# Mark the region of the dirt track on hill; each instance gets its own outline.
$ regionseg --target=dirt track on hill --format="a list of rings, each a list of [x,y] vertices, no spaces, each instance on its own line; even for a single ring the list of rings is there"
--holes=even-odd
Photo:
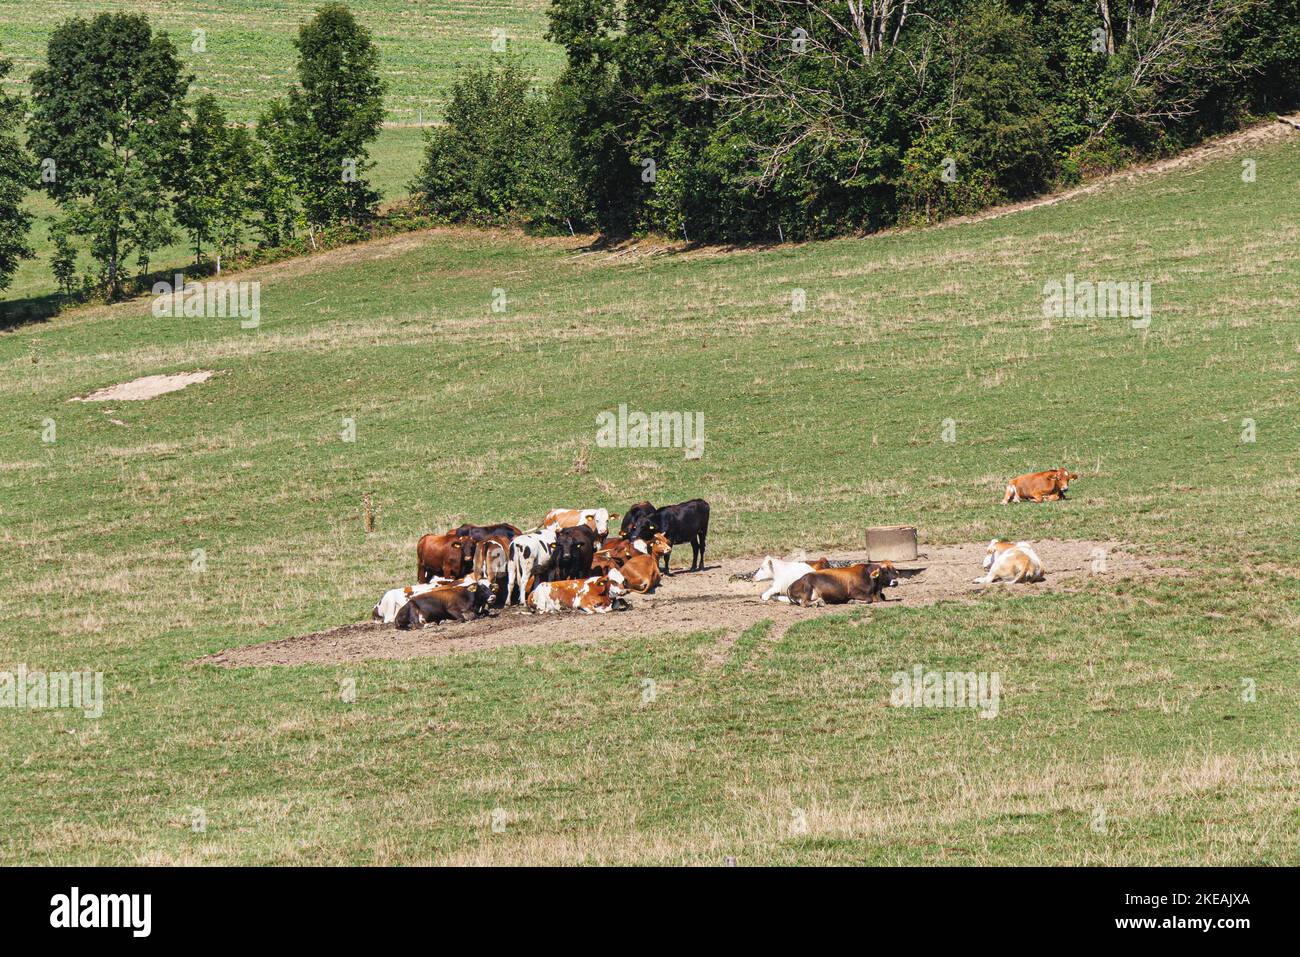
[[[1038,584],[980,586],[971,581],[979,575],[986,542],[924,548],[917,562],[898,563],[901,569],[920,568],[924,571],[888,591],[886,604],[800,608],[776,601],[764,603],[757,598],[766,586],[734,577],[754,572],[762,556],[723,560],[698,573],[675,572],[653,595],[631,595],[629,611],[599,615],[572,613],[538,616],[512,606],[489,618],[465,623],[445,623],[416,631],[400,631],[392,625],[366,621],[325,631],[225,650],[194,662],[231,667],[346,663],[366,660],[436,657],[508,647],[568,642],[586,643],[669,632],[721,631],[711,656],[720,663],[743,630],[767,618],[774,622],[769,638],[776,641],[795,622],[826,614],[844,613],[847,608],[870,609],[869,614],[889,614],[894,607],[925,605],[944,600],[974,602],[987,588],[1013,588],[1017,594],[1031,595],[1067,589],[1071,582],[1091,575],[1095,550],[1104,549],[1107,578],[1135,578],[1171,573],[1159,559],[1139,556],[1139,549],[1110,541],[1035,541],[1034,545],[1045,566],[1047,581]],[[831,552],[829,558],[862,560],[861,553]],[[676,568],[686,565],[680,555],[674,555]]]

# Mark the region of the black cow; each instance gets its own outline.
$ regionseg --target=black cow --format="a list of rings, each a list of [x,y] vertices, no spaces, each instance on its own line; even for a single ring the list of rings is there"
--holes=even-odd
[[[501,537],[505,539],[505,544],[521,533],[520,529],[508,523],[502,523],[480,526],[466,523],[454,530],[454,534],[462,536],[468,536],[476,543],[489,538]]]
[[[666,535],[670,544],[675,545],[689,542],[692,548],[692,562],[689,571],[703,571],[705,550],[709,518],[709,504],[701,499],[693,499],[682,503],[657,509],[650,515],[641,517],[635,525],[632,537],[651,541],[655,533],[661,532]],[[668,565],[668,556],[663,557],[663,574],[671,575]]]
[[[651,516],[657,510],[649,501],[643,501],[632,506],[623,515],[620,530],[620,536],[625,539],[629,538],[630,533],[635,529],[637,523],[641,518]]]
[[[590,576],[593,556],[604,538],[584,523],[574,527],[558,530],[548,580],[553,581],[572,579],[582,579]]]

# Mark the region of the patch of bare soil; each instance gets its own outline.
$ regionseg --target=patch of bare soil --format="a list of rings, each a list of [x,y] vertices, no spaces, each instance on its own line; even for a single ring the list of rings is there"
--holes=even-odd
[[[687,633],[719,630],[724,632],[709,654],[714,663],[723,663],[740,632],[761,621],[773,621],[767,640],[777,641],[793,623],[830,613],[844,613],[846,606],[802,608],[779,602],[761,602],[757,596],[768,586],[736,577],[753,574],[762,556],[723,560],[698,573],[678,572],[666,579],[654,595],[629,595],[630,610],[594,616],[576,612],[536,616],[516,606],[477,621],[429,626],[419,631],[400,631],[392,625],[367,621],[311,634],[226,650],[200,659],[196,663],[238,667],[272,665],[335,664],[373,659],[403,659],[444,656],[504,647],[570,642],[586,643],[668,632]],[[925,605],[943,600],[976,601],[985,590],[1009,588],[1026,595],[1066,589],[1071,581],[1091,575],[1097,549],[1105,551],[1105,576],[1120,578],[1145,577],[1170,573],[1160,560],[1138,554],[1136,549],[1112,541],[1035,541],[1034,546],[1045,566],[1047,581],[1035,584],[981,586],[972,582],[980,573],[986,542],[930,547],[917,561],[898,565],[923,571],[887,591],[887,603],[870,606],[873,614],[888,614],[893,607]],[[832,552],[831,559],[861,560],[860,554]]]
[[[194,372],[154,375],[146,376],[95,391],[83,397],[73,397],[67,401],[93,402],[122,401],[140,401],[183,389],[192,384],[204,382],[215,373],[210,370],[199,370]]]

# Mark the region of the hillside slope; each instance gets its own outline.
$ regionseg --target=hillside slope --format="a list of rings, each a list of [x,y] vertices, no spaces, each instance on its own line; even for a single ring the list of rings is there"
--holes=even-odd
[[[1293,863],[1300,540],[1296,527],[1300,261],[1300,147],[1291,137],[998,219],[859,239],[745,250],[602,249],[505,233],[435,230],[253,271],[237,278],[261,282],[261,321],[154,318],[146,301],[89,309],[0,336],[0,544],[9,588],[0,615],[0,666],[104,671],[104,717],[65,711],[8,712],[0,753],[14,773],[0,796],[0,862],[544,862],[1205,863]],[[410,579],[417,535],[467,519],[536,523],[550,506],[678,501],[699,494],[714,505],[709,550],[720,557],[859,547],[866,524],[917,523],[927,545],[1009,538],[1122,542],[1179,572],[1157,580],[1097,576],[1054,594],[997,592],[913,608],[883,606],[735,635],[673,632],[393,661],[228,669],[190,663],[204,655],[362,620],[382,590]],[[994,721],[965,710],[890,708],[891,674],[918,666],[1000,674],[1003,702]],[[597,415],[617,408],[704,414],[704,451],[602,446]],[[1045,286],[1088,281],[1150,283],[1151,318],[1044,315]],[[1008,475],[1061,464],[1081,474],[1067,503],[998,507]],[[210,380],[147,401],[104,405],[67,400],[140,375],[213,369]],[[1256,180],[1243,183],[1241,159],[1256,160]],[[362,524],[368,494],[377,530]]]

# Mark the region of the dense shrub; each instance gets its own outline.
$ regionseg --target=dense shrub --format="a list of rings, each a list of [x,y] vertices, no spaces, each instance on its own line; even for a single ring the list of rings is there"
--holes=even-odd
[[[557,116],[558,106],[545,97],[531,93],[532,79],[517,60],[507,58],[483,68],[470,70],[453,85],[444,124],[427,135],[424,162],[410,190],[428,214],[447,221],[486,224],[510,222],[559,223],[581,217],[568,140],[561,134]]]

